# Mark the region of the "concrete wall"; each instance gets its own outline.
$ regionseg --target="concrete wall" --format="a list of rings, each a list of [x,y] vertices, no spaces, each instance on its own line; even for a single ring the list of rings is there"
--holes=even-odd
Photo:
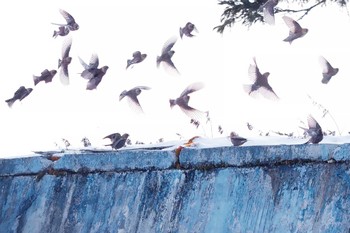
[[[0,160],[0,232],[125,232],[282,232],[350,232],[350,185],[349,144],[338,145],[321,144],[319,145],[292,145],[270,146],[223,147],[203,149],[184,148],[178,158],[172,150],[165,151],[157,150],[118,151],[107,153],[66,154],[55,162],[43,157],[35,157]]]

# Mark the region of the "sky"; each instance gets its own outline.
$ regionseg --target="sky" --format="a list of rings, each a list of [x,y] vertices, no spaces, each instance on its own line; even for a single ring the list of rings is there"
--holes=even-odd
[[[349,98],[350,74],[348,41],[350,41],[350,18],[346,8],[340,8],[334,3],[313,10],[298,23],[309,29],[308,34],[290,44],[283,41],[289,30],[281,18],[284,14],[296,19],[298,15],[283,13],[276,15],[276,26],[258,23],[248,28],[238,23],[221,34],[212,29],[220,23],[220,17],[224,9],[214,1],[187,0],[171,1],[166,0],[130,1],[31,1],[18,0],[8,2],[0,16],[3,32],[1,47],[2,61],[2,77],[0,81],[0,98],[4,100],[0,107],[1,118],[0,125],[0,157],[27,154],[37,150],[47,150],[59,147],[63,137],[76,147],[82,146],[81,139],[87,136],[94,147],[103,147],[110,142],[102,137],[115,132],[128,133],[131,142],[156,143],[161,137],[164,141],[190,138],[196,135],[211,138],[228,136],[232,130],[245,137],[258,136],[260,132],[294,132],[296,136],[302,136],[303,132],[300,128],[306,120],[308,114],[312,114],[324,130],[336,131],[337,135],[347,135],[350,130],[350,113],[345,102]],[[9,108],[5,102],[21,86],[34,87],[32,75],[38,75],[45,69],[56,69],[66,37],[52,38],[53,31],[58,29],[53,23],[65,23],[58,9],[64,9],[74,17],[80,28],[67,35],[73,39],[70,55],[73,59],[69,67],[70,85],[62,86],[57,73],[51,83],[39,83],[28,97]],[[203,82],[205,86],[202,90],[191,94],[189,105],[203,111],[209,111],[211,121],[197,128],[189,123],[190,119],[177,107],[170,108],[168,99],[178,97],[187,86],[195,82]],[[248,69],[255,56],[260,72],[270,72],[269,82],[279,97],[279,101],[251,97],[244,92],[242,84],[249,84]],[[99,56],[100,66],[108,65],[109,69],[96,90],[86,90],[86,81],[79,75],[83,70],[77,56],[88,62],[93,52]],[[181,75],[171,74],[161,67],[156,68],[156,60],[166,40],[177,35],[173,60]],[[144,113],[136,113],[125,100],[119,101],[121,91],[144,85],[152,89],[143,91],[139,97]],[[317,58],[323,56],[341,70],[327,85],[321,84],[322,70]],[[194,38],[179,38],[179,29],[188,22],[194,23],[199,31]],[[147,59],[125,71],[126,62],[137,49],[147,54]],[[308,95],[331,113],[323,117],[323,109],[312,103]],[[251,131],[246,127],[247,121],[255,128]],[[224,131],[221,135],[217,129],[220,124]],[[290,9],[299,7],[291,3]]]

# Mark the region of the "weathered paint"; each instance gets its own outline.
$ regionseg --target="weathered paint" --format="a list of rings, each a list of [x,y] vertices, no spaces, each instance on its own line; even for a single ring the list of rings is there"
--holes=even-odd
[[[0,160],[0,232],[163,232],[348,232],[350,228],[350,180],[349,145],[319,144],[321,145],[295,145],[209,148],[205,149],[183,148],[178,161],[173,151],[124,151],[104,153],[67,154],[55,162],[39,157]]]

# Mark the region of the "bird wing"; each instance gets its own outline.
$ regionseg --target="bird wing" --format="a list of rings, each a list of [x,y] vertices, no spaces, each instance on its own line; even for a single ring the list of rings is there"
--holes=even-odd
[[[251,81],[256,82],[259,76],[260,78],[261,74],[260,71],[257,65],[255,57],[253,58],[254,64],[250,64],[249,68],[248,69],[248,77],[249,77]]]
[[[284,16],[282,17],[284,21],[289,28],[291,33],[294,33],[301,32],[302,29],[298,22],[297,22],[291,18],[287,16]]]
[[[333,68],[327,60],[322,56],[320,56],[319,59],[319,61],[322,67],[322,71],[323,73],[327,73]]]
[[[62,58],[65,58],[69,56],[70,48],[71,50],[72,38],[70,37],[66,39],[63,44],[62,49]]]
[[[197,83],[193,83],[186,87],[186,89],[181,93],[180,97],[186,96],[187,95],[191,93],[199,90],[203,88],[204,86],[205,85],[201,82],[195,82]]]
[[[171,50],[175,43],[176,43],[177,39],[175,36],[167,40],[162,49],[162,54],[163,54]]]
[[[64,10],[61,9],[59,10],[61,14],[65,19],[67,23],[68,24],[69,24],[73,22],[75,22],[74,18],[67,12]]]
[[[307,119],[309,128],[312,129],[319,129],[321,128],[317,121],[310,115],[309,115]]]

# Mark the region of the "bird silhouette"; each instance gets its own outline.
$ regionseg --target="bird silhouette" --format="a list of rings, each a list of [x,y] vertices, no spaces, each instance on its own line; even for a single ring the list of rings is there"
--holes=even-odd
[[[318,123],[310,114],[307,119],[309,128],[307,128],[299,127],[302,128],[310,137],[310,138],[305,144],[311,143],[313,144],[317,144],[323,140],[323,134],[321,126]]]
[[[255,93],[259,93],[266,97],[266,98],[273,99],[278,99],[278,97],[270,85],[268,81],[268,76],[271,74],[268,72],[263,73],[262,75],[257,65],[256,60],[257,59],[253,58],[254,64],[249,65],[248,74],[250,78],[254,83],[253,84],[245,85],[243,86],[245,91],[250,95],[254,97]]]
[[[231,142],[233,145],[234,146],[239,146],[245,143],[246,141],[247,143],[247,139],[239,136],[237,133],[233,132],[231,132],[229,137],[230,137]]]
[[[157,67],[159,67],[161,63],[176,71],[177,74],[179,74],[179,72],[175,66],[172,60],[173,54],[174,56],[175,51],[173,50],[172,49],[177,40],[176,37],[173,37],[169,39],[168,40],[164,45],[162,49],[161,54],[160,56],[157,56]]]
[[[139,51],[135,51],[132,56],[134,57],[132,59],[127,59],[127,64],[126,69],[131,66],[138,63],[142,62],[147,56],[147,54],[143,54]]]
[[[45,83],[53,82],[52,81],[53,77],[56,75],[57,71],[56,70],[52,70],[44,69],[46,70],[42,71],[40,76],[37,76],[33,75],[34,85],[36,86],[39,82],[44,81],[45,81]]]
[[[333,76],[337,74],[339,70],[338,68],[333,68],[331,64],[322,56],[320,56],[319,59],[320,63],[322,67],[322,73],[323,77],[321,81],[323,84],[327,84]]]
[[[71,50],[72,39],[70,38],[66,40],[65,39],[62,49],[62,58],[58,60],[58,68],[62,68],[60,70],[60,80],[62,84],[67,85],[69,84],[69,78],[68,65],[71,63],[72,57],[69,56],[70,48]]]
[[[143,110],[141,106],[137,97],[142,91],[143,90],[149,90],[152,88],[145,86],[137,86],[133,88],[127,91],[128,90],[125,90],[121,93],[119,97],[119,101],[121,101],[124,97],[128,97],[128,100],[131,107],[137,111],[142,112],[143,112]]]
[[[9,107],[13,107],[12,106],[16,100],[17,100],[21,101],[31,93],[33,89],[31,88],[25,88],[24,86],[20,86],[19,89],[17,89],[12,98],[5,100],[5,101],[8,105]]]
[[[308,29],[307,28],[303,28],[300,26],[298,22],[287,16],[284,16],[282,17],[284,21],[289,28],[290,29],[289,34],[289,36],[282,41],[288,42],[291,44],[293,41],[304,36],[308,33]]]
[[[53,23],[53,24],[66,27],[71,31],[74,31],[79,29],[79,25],[76,22],[72,15],[65,11],[66,10],[60,9],[59,10],[59,11],[66,21],[66,24],[61,24]]]
[[[184,35],[188,37],[192,37],[195,36],[191,33],[194,31],[198,33],[198,31],[196,27],[193,23],[189,22],[187,22],[185,26],[182,29],[181,26],[179,30],[180,34],[180,38],[182,39]]]

